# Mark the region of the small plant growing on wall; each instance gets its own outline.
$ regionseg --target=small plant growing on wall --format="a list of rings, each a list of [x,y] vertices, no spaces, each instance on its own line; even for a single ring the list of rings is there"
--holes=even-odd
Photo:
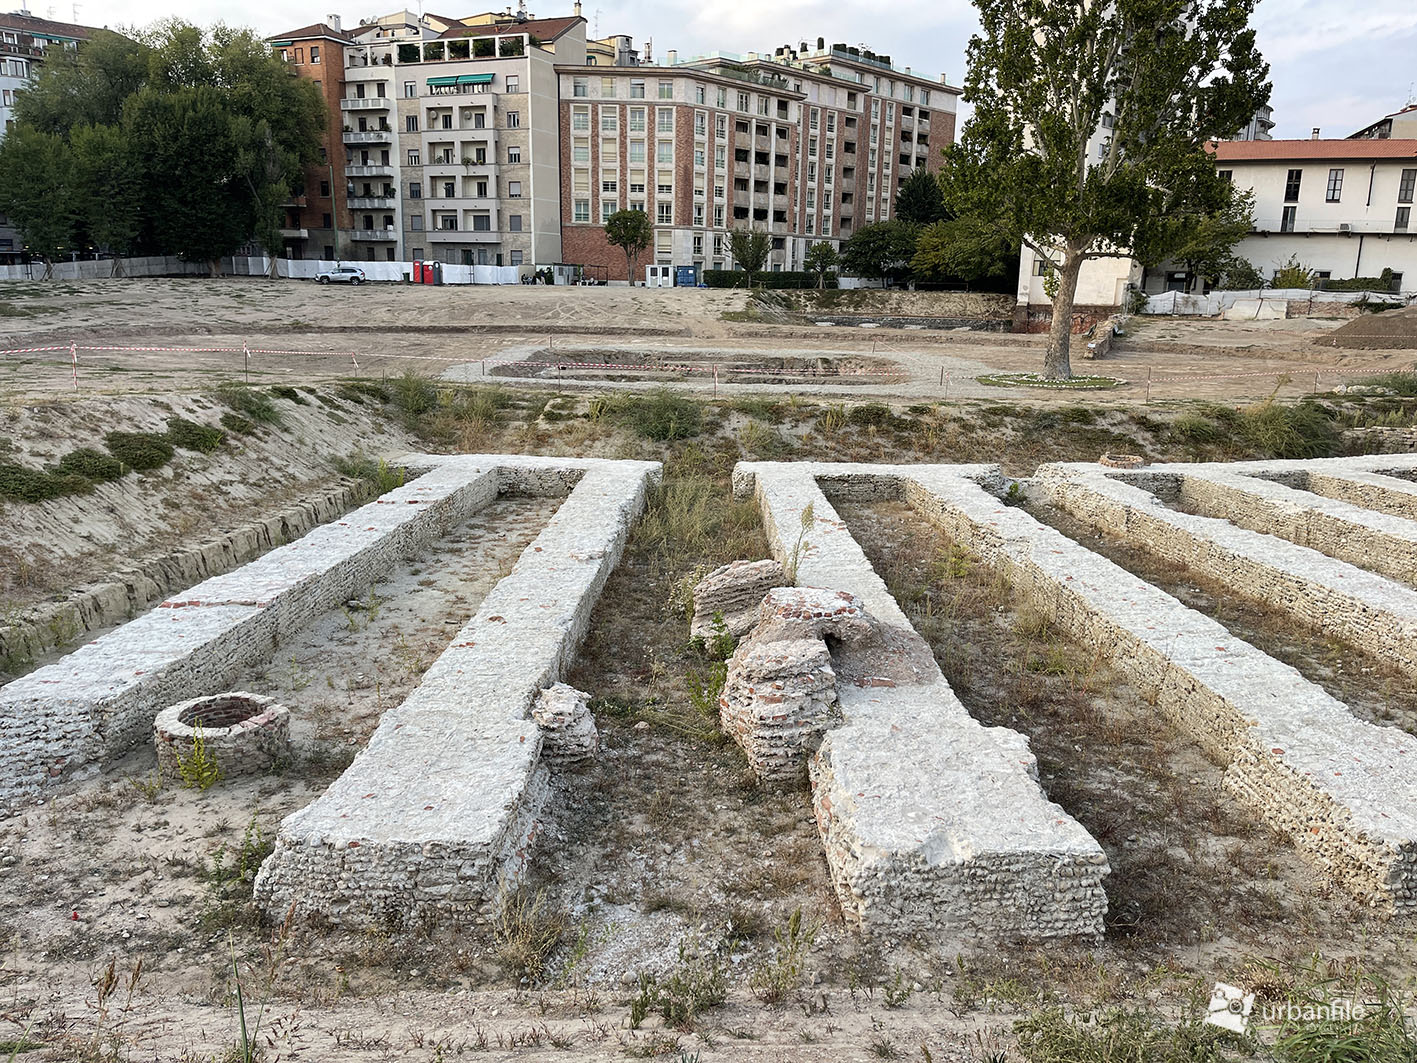
[[[193,739],[190,751],[184,753],[180,750],[176,752],[176,760],[180,779],[185,787],[205,791],[219,781],[221,777],[220,766],[207,744],[200,725],[193,727]]]

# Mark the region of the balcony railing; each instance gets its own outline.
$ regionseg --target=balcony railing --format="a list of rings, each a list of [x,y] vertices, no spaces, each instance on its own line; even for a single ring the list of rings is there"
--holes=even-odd
[[[345,144],[381,143],[392,143],[394,134],[392,129],[381,129],[379,130],[349,130],[343,132],[342,139]]]
[[[282,228],[279,230],[281,237],[291,239],[303,239],[308,237],[308,230],[304,228]]]
[[[387,109],[391,107],[393,100],[388,97],[366,97],[364,98],[343,98],[340,102],[341,109],[345,111]]]
[[[369,210],[385,210],[394,209],[397,205],[397,199],[393,197],[377,196],[373,197],[350,197],[347,202],[348,208],[356,210],[362,209]]]
[[[393,176],[394,168],[392,163],[350,164],[343,169],[347,177]]]
[[[431,229],[426,234],[433,243],[501,243],[501,233],[495,230],[459,229]]]
[[[351,232],[351,238],[356,241],[385,242],[396,241],[398,234],[395,228],[389,227],[371,230],[356,229]]]

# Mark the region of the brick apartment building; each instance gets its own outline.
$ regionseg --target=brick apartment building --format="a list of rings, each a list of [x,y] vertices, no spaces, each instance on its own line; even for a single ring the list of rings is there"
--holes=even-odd
[[[610,278],[624,276],[624,255],[604,239],[603,222],[615,209],[643,208],[656,226],[653,246],[636,266],[639,280],[645,265],[728,267],[727,233],[740,226],[767,229],[773,240],[769,269],[799,269],[808,245],[822,238],[837,244],[861,225],[889,218],[898,184],[916,167],[938,168],[941,149],[953,141],[958,89],[893,67],[888,58],[841,45],[778,49],[772,56],[712,56],[652,65],[625,35],[587,41],[578,3],[571,16],[539,19],[524,13],[490,13],[455,19],[401,12],[344,29],[337,17],[268,39],[298,74],[316,80],[330,106],[324,161],[307,174],[303,191],[287,205],[286,254],[293,258],[439,261],[534,268],[564,262],[602,267]]]

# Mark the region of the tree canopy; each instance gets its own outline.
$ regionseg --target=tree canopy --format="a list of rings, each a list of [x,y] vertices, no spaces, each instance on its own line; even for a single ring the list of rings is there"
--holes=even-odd
[[[766,232],[750,229],[734,229],[729,232],[728,239],[729,250],[737,268],[743,270],[747,275],[748,287],[752,286],[754,275],[765,267],[771,248],[771,239]]]
[[[842,256],[842,264],[850,272],[859,276],[880,279],[883,283],[888,280],[899,280],[909,275],[911,261],[915,254],[917,226],[909,222],[898,220],[889,220],[863,226],[854,232],[846,242]]]
[[[622,248],[626,256],[627,268],[627,282],[634,284],[633,261],[636,256],[649,247],[653,239],[653,228],[646,213],[641,210],[628,209],[615,212],[608,218],[604,227],[607,239],[613,245]]]
[[[947,220],[950,215],[947,209],[941,184],[934,174],[923,168],[914,169],[901,185],[896,197],[895,216],[898,220],[924,226]]]
[[[272,254],[279,250],[282,205],[301,184],[303,168],[317,159],[326,103],[313,82],[295,76],[252,31],[218,25],[209,30],[171,19],[133,39],[103,30],[73,52],[57,50],[32,84],[16,96],[16,128],[0,145],[0,207],[12,217],[30,251],[47,259],[73,249],[161,253],[212,263],[254,237]]]
[[[803,262],[805,271],[817,274],[818,282],[818,288],[825,288],[827,275],[836,268],[840,261],[839,253],[831,244],[823,241],[812,244],[805,253]]]
[[[1059,282],[1043,372],[1051,378],[1068,377],[1071,312],[1081,265],[1092,257],[1136,255],[1145,262],[1166,257],[1183,235],[1174,218],[1221,210],[1228,195],[1205,148],[1208,141],[1233,135],[1269,97],[1268,67],[1258,52],[1249,20],[1256,0],[1122,0],[1085,4],[1061,0],[975,0],[982,30],[970,40],[963,97],[976,108],[958,143],[948,152],[944,181],[948,208],[1027,244],[1053,264]]]

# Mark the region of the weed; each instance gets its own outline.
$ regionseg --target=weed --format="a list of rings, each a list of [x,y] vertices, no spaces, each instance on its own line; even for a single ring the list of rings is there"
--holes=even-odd
[[[432,410],[436,407],[438,399],[437,391],[432,381],[410,370],[391,382],[392,401],[402,412],[411,417],[416,417]]]
[[[775,930],[776,943],[773,958],[750,976],[749,987],[759,1000],[771,1004],[779,1002],[799,987],[805,957],[815,938],[819,924],[804,924],[802,910],[797,907],[785,927]]]
[[[1234,1036],[1214,1027],[1192,1022],[1172,1027],[1156,1016],[1137,1009],[1115,1008],[1093,1014],[1069,1015],[1061,1008],[1052,1006],[1018,1021],[1014,1028],[1020,1054],[1027,1063],[1108,1063],[1134,1060],[1149,1063],[1217,1063],[1224,1058],[1220,1046]]]
[[[1272,399],[1240,410],[1239,432],[1246,442],[1266,456],[1288,459],[1323,457],[1334,453],[1340,434],[1328,409],[1315,402],[1302,402],[1293,406],[1277,405]]]
[[[892,1009],[903,1007],[909,1000],[914,990],[913,983],[906,981],[904,974],[898,969],[891,981],[885,984],[882,991],[883,1001],[886,1007]]]
[[[222,426],[233,433],[239,435],[254,435],[257,431],[256,425],[249,419],[233,412],[227,412],[222,414],[219,420]]]
[[[216,394],[217,399],[229,408],[254,423],[261,424],[277,425],[281,423],[281,415],[269,396],[264,393],[242,385],[233,383],[221,386]]]
[[[1417,372],[1407,371],[1403,372],[1394,372],[1361,378],[1351,383],[1363,386],[1384,388],[1400,396],[1409,397],[1417,397]]]
[[[255,876],[261,864],[274,848],[273,842],[266,837],[254,813],[245,828],[240,845],[233,849],[224,842],[215,849],[209,862],[201,869],[207,891],[202,919],[210,925],[231,927],[249,908]]]
[[[799,534],[788,556],[788,563],[784,567],[784,573],[787,584],[795,585],[797,581],[800,563],[803,556],[810,548],[810,542],[806,539],[807,533],[813,528],[815,520],[814,504],[810,503],[801,512]]]
[[[834,433],[840,431],[848,422],[848,416],[844,406],[839,404],[829,406],[822,415],[820,423],[824,432]]]
[[[338,394],[349,401],[363,405],[367,399],[378,403],[385,404],[392,401],[392,395],[388,388],[380,384],[364,380],[349,380],[341,383],[338,387]]]
[[[723,1004],[727,996],[726,965],[735,947],[733,942],[722,943],[718,948],[702,950],[691,940],[680,944],[677,964],[661,979],[641,972],[638,993],[631,1006],[631,1027],[636,1028],[651,1011],[657,1011],[671,1025],[680,1030],[691,1030],[702,1013]]]
[[[178,748],[174,749],[178,773],[184,787],[204,791],[217,783],[222,777],[220,766],[213,752],[208,748],[205,736],[200,725],[194,725],[191,749],[185,752]]]
[[[161,467],[173,458],[175,451],[172,444],[164,434],[114,431],[105,435],[105,444],[114,457],[132,469],[139,471],[147,471]]]
[[[553,908],[544,890],[538,890],[534,895],[521,891],[505,896],[494,928],[499,956],[508,967],[535,982],[541,978],[550,955],[565,935],[568,925],[567,917],[563,911]]]
[[[168,427],[167,438],[175,447],[205,453],[212,453],[223,443],[225,435],[221,430],[178,417],[174,417],[167,420]]]
[[[689,669],[686,675],[686,682],[690,704],[700,715],[712,719],[718,719],[718,698],[726,679],[727,665],[721,661],[713,664],[706,671],[701,673],[696,669]]]
[[[893,1060],[899,1058],[899,1052],[895,1045],[887,1038],[883,1037],[872,1042],[870,1046],[873,1055],[880,1059]]]
[[[850,412],[847,418],[849,423],[855,426],[869,428],[881,428],[889,426],[895,419],[889,406],[878,402],[871,402],[854,407]]]
[[[295,387],[284,385],[276,385],[269,388],[270,393],[278,397],[299,405],[309,405],[308,401],[299,392]]]
[[[359,452],[346,457],[333,459],[332,464],[341,475],[366,481],[373,487],[377,494],[381,495],[403,486],[406,481],[407,469],[401,466],[392,468],[385,459],[375,460]]]
[[[647,394],[621,394],[610,398],[600,416],[606,416],[615,423],[629,429],[641,438],[658,442],[668,442],[697,436],[702,430],[700,405],[692,399],[667,388],[659,388]]]
[[[80,448],[63,455],[59,460],[58,465],[60,469],[94,482],[107,482],[119,479],[125,472],[122,461],[91,448]]]
[[[160,773],[155,768],[144,778],[139,778],[135,776],[128,776],[127,780],[135,793],[149,804],[154,804],[163,787],[163,781]]]

